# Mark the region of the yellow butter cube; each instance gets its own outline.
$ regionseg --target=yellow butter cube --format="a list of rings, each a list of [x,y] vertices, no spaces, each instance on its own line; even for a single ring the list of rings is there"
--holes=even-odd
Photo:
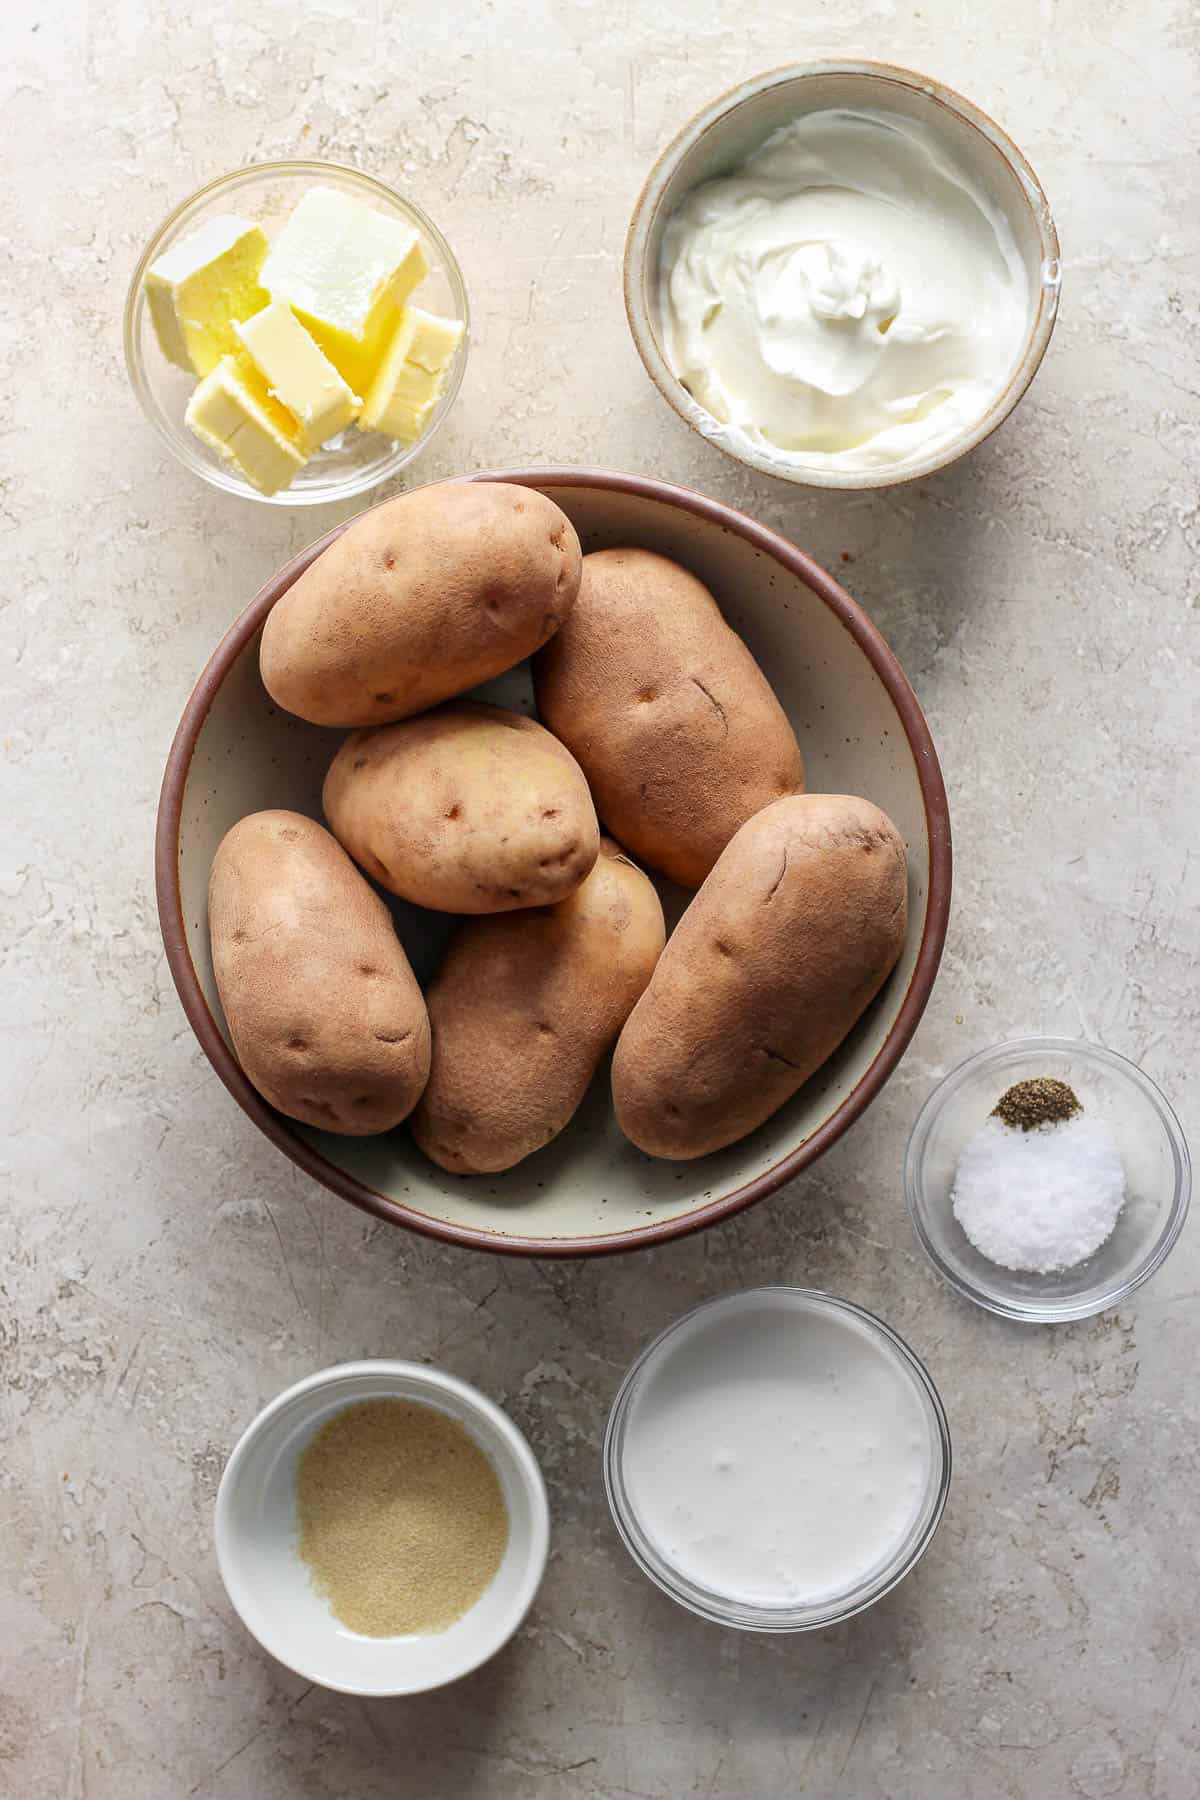
[[[263,494],[270,495],[287,486],[306,461],[301,428],[295,418],[272,395],[253,364],[241,356],[225,357],[195,389],[184,417],[190,430]]]
[[[275,399],[293,415],[302,429],[303,447],[310,454],[352,422],[363,404],[332,365],[286,303],[274,300],[259,313],[235,326],[237,337]]]
[[[462,321],[446,320],[410,305],[386,349],[363,406],[361,422],[365,428],[377,430],[406,444],[417,439],[444,386],[447,371],[463,334]]]
[[[397,325],[403,302],[428,270],[418,232],[410,226],[329,188],[315,187],[304,196],[273,243],[261,276],[272,297],[288,302],[355,394],[364,394],[386,344]]]
[[[262,228],[234,215],[216,216],[158,258],[146,273],[145,288],[155,330],[163,354],[176,365],[205,377],[223,357],[238,348],[232,326],[265,306],[269,297],[258,280],[269,249]]]
[[[405,359],[431,372],[441,372],[448,368],[461,341],[465,329],[462,321],[440,317],[415,306],[406,308],[405,319],[411,321],[411,333]]]

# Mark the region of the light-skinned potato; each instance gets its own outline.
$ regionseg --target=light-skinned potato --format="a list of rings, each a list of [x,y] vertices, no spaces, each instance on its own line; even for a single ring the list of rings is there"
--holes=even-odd
[[[811,794],[777,800],[741,827],[686,910],[619,1040],[612,1067],[612,1092],[618,1123],[634,1145],[657,1157],[683,1161],[713,1152],[744,1137],[777,1111],[832,1054],[879,991],[902,951],[907,931],[907,873],[905,847],[894,825],[878,807],[858,797]]]
[[[711,593],[694,575],[659,554],[624,547],[586,555],[579,595],[564,625],[534,660],[539,715],[576,756],[591,786],[599,817],[635,857],[687,887],[699,887],[738,828],[764,805],[804,787],[803,760],[791,725],[751,651],[726,623]]]
[[[294,812],[273,809],[244,817],[224,836],[213,862],[209,888],[209,922],[215,978],[236,1055],[246,1077],[273,1107],[309,1125],[355,1137],[389,1130],[409,1115],[426,1083],[430,1061],[430,1033],[425,1003],[386,906],[330,834],[314,821]]]
[[[577,596],[582,558],[578,538],[565,513],[535,489],[510,484],[455,481],[431,485],[387,502],[363,514],[312,563],[270,611],[259,650],[264,686],[281,707],[317,725],[359,727],[409,717],[513,668],[559,629]]]
[[[421,906],[454,913],[481,914],[556,903],[579,886],[595,863],[600,841],[595,811],[583,774],[567,748],[535,721],[512,711],[474,701],[457,701],[408,721],[351,734],[335,757],[324,783],[323,806],[330,828],[356,861],[387,889]]]
[[[435,1163],[456,1174],[506,1170],[552,1140],[573,1118],[596,1069],[649,980],[664,944],[663,910],[651,881],[607,838],[591,874],[571,896],[555,906],[466,921],[452,941],[427,993],[433,1037],[432,1075],[410,1125],[417,1144]]]

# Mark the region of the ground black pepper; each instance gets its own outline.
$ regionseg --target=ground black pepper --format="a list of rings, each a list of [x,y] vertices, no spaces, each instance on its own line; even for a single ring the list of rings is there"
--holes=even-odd
[[[993,1110],[993,1115],[1009,1126],[1027,1131],[1044,1125],[1063,1122],[1081,1112],[1083,1106],[1069,1084],[1053,1078],[1039,1077],[1022,1081],[1009,1088],[1000,1098]]]

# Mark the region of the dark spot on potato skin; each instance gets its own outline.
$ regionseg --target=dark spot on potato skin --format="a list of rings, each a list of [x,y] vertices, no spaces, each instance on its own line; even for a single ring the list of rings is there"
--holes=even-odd
[[[658,690],[652,685],[642,688],[637,695],[637,699],[639,703],[644,705],[653,703],[658,698]]]
[[[714,942],[714,948],[716,952],[725,957],[732,957],[733,953],[729,945],[719,940]]]
[[[358,772],[367,767],[369,759],[365,756],[360,756],[354,760],[352,765],[354,772]]]
[[[282,841],[291,842],[298,840],[299,832],[295,827],[285,826],[280,829],[279,836]]]
[[[542,817],[546,819],[556,818],[559,813],[559,809],[555,808],[547,808],[543,810]]]
[[[395,699],[395,694],[390,691],[376,693],[373,698],[377,704],[392,704]]]
[[[365,977],[372,976],[377,973],[375,966],[367,962],[363,962],[358,965],[358,970],[359,974]]]
[[[396,558],[393,553],[389,552],[384,556],[383,565],[386,570],[392,570],[395,566],[396,562]]]
[[[450,807],[444,816],[449,820],[454,821],[459,819],[461,815],[461,809],[459,805],[455,804]]]
[[[376,1031],[374,1035],[377,1041],[391,1045],[403,1043],[412,1035],[411,1030],[399,1032]]]
[[[287,1045],[287,1049],[297,1052],[302,1052],[308,1049],[307,1041],[301,1036],[297,1035],[289,1039]]]

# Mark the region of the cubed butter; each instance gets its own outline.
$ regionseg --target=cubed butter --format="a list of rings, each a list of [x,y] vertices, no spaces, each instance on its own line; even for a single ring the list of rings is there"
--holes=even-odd
[[[269,297],[258,280],[269,250],[262,228],[234,215],[216,216],[156,260],[146,274],[145,289],[160,349],[171,362],[204,377],[238,345],[232,327],[266,305]]]
[[[365,428],[376,430],[407,444],[417,439],[443,388],[447,371],[463,335],[463,322],[444,319],[412,306],[406,308],[400,323],[386,349],[363,406],[361,422]]]
[[[398,320],[403,302],[428,270],[418,232],[410,226],[330,188],[314,187],[305,194],[272,244],[261,278],[272,297],[288,302],[354,393],[364,394]]]
[[[306,461],[302,430],[296,419],[272,395],[254,365],[244,355],[224,357],[195,389],[185,415],[187,427],[263,494],[270,495],[287,486]]]
[[[304,449],[310,454],[354,420],[362,404],[285,302],[276,300],[249,319],[234,326],[238,339],[274,397],[295,417],[301,428]]]

